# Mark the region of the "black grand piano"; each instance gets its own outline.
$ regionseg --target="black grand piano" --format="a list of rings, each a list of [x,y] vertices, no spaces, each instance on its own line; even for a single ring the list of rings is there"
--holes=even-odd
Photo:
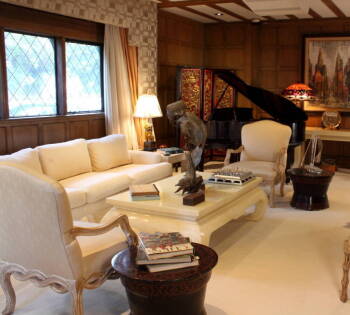
[[[292,102],[281,96],[266,90],[248,85],[236,75],[230,71],[226,70],[215,70],[215,74],[229,85],[233,87],[239,92],[270,115],[276,121],[290,126],[292,130],[292,134],[289,146],[287,169],[293,163],[294,157],[293,153],[295,147],[303,143],[305,136],[305,121],[308,119],[306,113]],[[241,127],[246,123],[253,121],[252,110],[248,108],[239,108],[234,107],[230,108],[219,108],[214,110],[208,122],[208,132],[207,149],[219,149],[236,148],[240,146],[241,142]],[[222,94],[217,103],[219,103],[223,96]],[[228,90],[224,89],[223,94]]]

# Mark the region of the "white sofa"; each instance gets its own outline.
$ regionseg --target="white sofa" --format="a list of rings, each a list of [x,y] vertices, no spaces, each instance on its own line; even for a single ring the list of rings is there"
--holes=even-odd
[[[20,164],[47,176],[59,182],[64,188],[68,196],[74,220],[86,219],[90,221],[99,221],[110,207],[105,201],[107,197],[128,189],[130,184],[139,184],[150,183],[172,175],[172,165],[166,162],[161,162],[161,155],[155,152],[135,151],[128,150],[125,135],[111,135],[102,138],[90,140],[80,139],[54,144],[43,145],[32,149],[28,148],[5,156],[0,156],[0,161],[10,162]]]

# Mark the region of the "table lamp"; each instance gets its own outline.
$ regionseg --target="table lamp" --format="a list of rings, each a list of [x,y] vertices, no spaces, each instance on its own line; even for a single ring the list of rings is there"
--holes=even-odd
[[[156,95],[146,94],[145,95],[141,95],[138,99],[136,106],[136,111],[135,109],[134,117],[141,118],[145,118],[149,120],[145,124],[145,134],[144,151],[156,151],[156,145],[155,138],[153,132],[153,127],[152,118],[162,117],[162,112]]]
[[[313,97],[312,88],[311,89],[308,85],[301,83],[296,83],[289,86],[283,91],[282,95],[293,102],[299,107],[303,109],[303,102],[307,100],[309,100]]]

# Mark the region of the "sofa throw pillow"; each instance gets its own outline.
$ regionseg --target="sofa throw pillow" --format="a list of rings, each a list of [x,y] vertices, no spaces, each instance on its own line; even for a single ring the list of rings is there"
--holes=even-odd
[[[36,150],[31,148],[27,148],[14,153],[9,155],[0,156],[0,161],[9,162],[21,165],[30,168],[30,169],[40,173],[41,175],[43,172],[39,158],[38,151]]]
[[[130,163],[130,158],[127,146],[126,137],[120,134],[112,135],[97,139],[88,140],[88,147],[90,155],[93,171],[104,171],[116,167]]]
[[[91,172],[92,170],[91,163],[87,146],[86,140],[82,139],[77,139],[75,140],[69,141],[61,143],[44,145],[37,148],[44,173],[55,180],[60,180],[84,173]]]

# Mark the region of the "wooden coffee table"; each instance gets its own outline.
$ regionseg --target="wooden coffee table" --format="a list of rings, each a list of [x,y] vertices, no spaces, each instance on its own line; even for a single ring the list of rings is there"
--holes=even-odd
[[[131,315],[205,315],[204,301],[205,297],[206,285],[210,278],[212,269],[216,265],[218,258],[217,254],[210,248],[193,242],[195,255],[200,257],[199,266],[181,269],[152,273],[148,272],[144,266],[139,266],[135,265],[135,261],[130,249],[126,249],[118,253],[112,260],[112,267],[120,274],[121,280],[126,290],[130,307]]]
[[[245,214],[247,219],[254,220],[258,220],[262,218],[267,208],[267,196],[259,186],[262,180],[261,178],[256,178],[250,182],[242,186],[215,184],[206,184],[205,195],[205,201],[195,206],[184,206],[182,203],[182,195],[173,193],[176,189],[175,185],[184,174],[179,174],[156,182],[155,183],[160,192],[160,200],[140,201],[131,201],[128,191],[112,196],[106,199],[108,203],[115,207],[104,218],[116,214],[126,214],[129,218],[131,225],[137,230],[153,233],[158,231],[163,232],[178,231],[191,238],[192,241],[207,245],[209,244],[210,237],[213,232],[233,219],[239,218]],[[212,173],[199,172],[205,180],[210,177]],[[246,214],[246,211],[251,206],[255,206],[254,212]]]

